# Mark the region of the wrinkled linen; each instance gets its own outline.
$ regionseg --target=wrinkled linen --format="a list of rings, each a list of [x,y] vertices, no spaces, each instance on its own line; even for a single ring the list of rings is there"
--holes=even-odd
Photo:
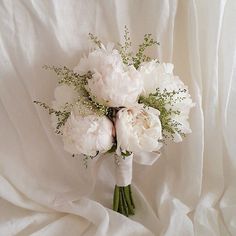
[[[51,236],[95,235],[100,236],[132,235],[199,236],[236,235],[236,160],[235,155],[236,121],[236,4],[234,0],[210,1],[200,0],[178,1],[171,0],[167,1],[123,0],[116,1],[40,0],[1,0],[0,5],[0,165],[0,236],[18,235]],[[48,114],[42,109],[32,103],[33,99],[50,103],[57,80],[54,74],[42,69],[43,64],[74,67],[89,47],[87,36],[89,32],[97,34],[104,42],[121,40],[125,24],[130,29],[134,47],[140,43],[145,33],[152,33],[162,45],[149,51],[151,55],[158,57],[161,62],[171,62],[175,64],[174,72],[188,85],[196,106],[192,110],[190,120],[193,132],[180,144],[171,144],[163,148],[161,157],[151,166],[134,163],[133,170],[133,193],[137,208],[135,216],[127,218],[111,210],[115,179],[113,158],[105,157],[88,163],[88,169],[83,168],[83,161],[72,157],[64,151],[61,138],[54,135]]]

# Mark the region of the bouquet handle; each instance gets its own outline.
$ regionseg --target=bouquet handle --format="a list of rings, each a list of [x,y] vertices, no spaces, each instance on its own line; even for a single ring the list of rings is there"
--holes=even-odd
[[[133,154],[131,154],[131,155],[123,157],[117,156],[116,163],[116,184],[114,189],[113,202],[113,210],[122,214],[126,216],[133,215],[135,214],[135,207],[131,188],[132,174],[132,170]]]

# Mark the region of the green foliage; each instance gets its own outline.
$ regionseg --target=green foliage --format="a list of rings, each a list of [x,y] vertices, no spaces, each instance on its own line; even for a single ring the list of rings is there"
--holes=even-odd
[[[88,164],[89,160],[91,160],[96,157],[98,156],[99,152],[97,151],[96,155],[92,156],[87,155],[83,154],[83,164],[85,168],[88,168]],[[71,155],[74,156],[76,155]]]
[[[117,149],[117,145],[118,144],[114,143],[110,150],[106,151],[109,153],[112,153],[116,151]]]
[[[123,152],[125,151],[121,152],[122,157],[124,157],[124,158],[129,156],[133,153],[132,152],[125,150],[127,151]]]
[[[55,110],[47,104],[43,102],[38,101],[34,101],[35,104],[37,104],[47,110],[50,115],[53,114],[57,117],[57,121],[56,134],[62,134],[61,129],[64,125],[70,115],[72,109],[77,106],[79,108],[78,111],[81,115],[85,115],[89,113],[93,113],[99,115],[107,115],[108,111],[108,108],[95,102],[96,98],[92,97],[88,92],[85,87],[87,84],[87,79],[90,79],[92,75],[90,72],[82,76],[74,72],[70,69],[66,67],[62,67],[48,66],[46,65],[42,68],[55,72],[59,79],[58,84],[65,84],[73,87],[77,91],[78,95],[78,100],[74,104],[70,104],[66,103],[64,107],[59,110]]]
[[[89,33],[89,37],[92,42],[100,48],[101,48],[101,45],[102,43],[100,39],[98,39],[98,37],[91,33]]]
[[[78,96],[79,98],[75,105],[80,106],[81,106],[81,115],[85,115],[86,112],[89,111],[93,112],[98,115],[106,115],[108,111],[108,109],[106,106],[98,104],[95,97],[89,94],[90,93],[86,90],[87,80],[92,78],[92,74],[90,71],[84,75],[80,75],[72,70],[66,67],[44,66],[45,69],[47,69],[51,70],[55,72],[59,78],[58,84],[65,84],[69,86],[73,86],[76,91],[78,92]]]
[[[55,72],[59,79],[58,83],[61,84],[65,84],[70,86],[74,86],[74,87],[79,93],[83,93],[82,94],[87,92],[85,88],[85,86],[87,83],[87,79],[90,79],[92,76],[91,72],[86,73],[88,74],[82,75],[82,76],[76,73],[72,70],[66,67],[67,66],[62,67],[50,66],[46,65],[42,67],[47,70],[49,70]]]
[[[125,26],[124,40],[124,44],[118,43],[118,45],[119,49],[118,49],[121,56],[124,64],[129,65],[133,65],[137,70],[142,62],[146,62],[151,60],[151,58],[145,54],[145,50],[150,47],[152,46],[159,45],[159,43],[155,40],[153,39],[151,34],[145,34],[144,37],[143,41],[138,47],[138,49],[136,53],[134,53],[131,51],[130,50],[132,43],[131,44],[130,34],[128,30],[127,26]]]
[[[140,64],[143,62],[150,61],[151,59],[150,57],[144,54],[145,50],[150,47],[155,45],[159,45],[159,43],[155,40],[153,39],[151,34],[145,34],[143,43],[139,45],[138,50],[134,57],[132,57],[133,64],[136,69],[139,68]]]
[[[142,62],[146,62],[151,60],[151,58],[145,54],[145,50],[151,46],[160,45],[152,36],[151,34],[145,34],[144,37],[143,42],[139,45],[136,53],[132,52],[131,49],[132,44],[131,40],[130,33],[127,26],[125,26],[124,33],[124,41],[122,45],[122,43],[118,43],[118,50],[125,65],[133,65],[136,69],[139,68],[139,67]],[[98,37],[91,33],[89,33],[89,36],[92,42],[100,48],[102,43],[100,39],[98,39]]]
[[[123,63],[127,65],[132,64],[132,53],[130,52],[130,48],[132,44],[131,41],[130,34],[128,30],[127,26],[125,26],[124,39],[124,44],[118,43],[119,51],[120,54],[123,61]]]
[[[181,93],[185,94],[187,90],[183,89],[179,89],[178,91],[174,91],[168,92],[165,88],[162,92],[158,89],[157,88],[156,93],[151,94],[147,97],[141,96],[139,99],[139,103],[141,103],[148,107],[152,107],[159,110],[160,112],[160,120],[162,125],[163,133],[164,138],[173,138],[173,136],[175,132],[179,133],[181,136],[185,136],[184,135],[179,128],[181,124],[178,122],[172,119],[172,117],[176,115],[180,115],[180,111],[172,108],[175,107],[175,103],[177,103],[182,101],[187,98],[184,96],[175,96]]]
[[[70,111],[68,111],[68,105],[67,103],[62,111],[59,111],[52,108],[48,105],[45,103],[38,101],[34,101],[35,104],[37,104],[47,110],[48,110],[49,115],[55,114],[54,115],[56,116],[57,120],[57,124],[55,132],[58,134],[62,134],[61,129],[62,125],[63,127],[65,123],[70,115]]]

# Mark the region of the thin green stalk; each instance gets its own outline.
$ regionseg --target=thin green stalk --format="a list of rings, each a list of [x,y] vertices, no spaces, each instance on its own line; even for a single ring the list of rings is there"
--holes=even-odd
[[[134,208],[131,202],[129,191],[129,187],[127,186],[125,186],[124,189],[124,193],[126,201],[128,206],[129,214],[134,215]]]
[[[125,214],[128,218],[129,215],[129,211],[125,196],[124,191],[124,187],[121,187],[120,189],[122,197],[123,205],[124,206]]]
[[[119,203],[119,188],[116,184],[115,186],[113,200],[113,209],[114,211],[118,211]]]
[[[125,215],[125,211],[123,203],[122,194],[120,187],[121,188],[120,186],[119,189],[119,208],[118,209],[119,213],[123,214],[124,215]]]
[[[130,185],[126,186],[119,186],[115,185],[114,191],[113,202],[113,210],[122,214],[128,217],[130,215],[134,215],[135,213],[135,207],[132,196],[131,187]]]
[[[131,202],[132,205],[135,210],[135,205],[133,200],[131,188],[131,185],[128,185],[129,194]]]

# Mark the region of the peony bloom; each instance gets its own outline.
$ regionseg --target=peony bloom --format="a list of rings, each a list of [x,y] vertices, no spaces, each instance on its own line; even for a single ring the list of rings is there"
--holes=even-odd
[[[90,71],[93,73],[92,78],[88,80],[87,90],[94,98],[97,102],[106,106],[113,107],[131,106],[137,102],[138,98],[141,93],[142,89],[142,81],[139,72],[132,66],[126,66],[123,64],[121,56],[117,50],[113,49],[113,45],[109,44],[105,48],[102,44],[102,47],[91,52],[88,56],[81,59],[79,65],[73,71],[82,75]]]
[[[114,49],[113,50],[114,44],[110,43],[109,43],[106,48],[104,45],[101,45],[101,48],[98,48],[89,53],[88,56],[84,56],[80,61],[78,65],[74,68],[74,72],[83,75],[90,71],[93,73],[97,72],[95,71],[102,72],[108,70],[107,66],[111,69],[115,68],[119,71],[123,71],[123,62],[118,50]]]
[[[112,137],[113,129],[113,125],[111,121],[107,117],[103,116],[90,115],[86,116],[77,115],[75,112],[72,112],[70,116],[66,122],[63,131],[63,135],[64,149],[72,154],[84,154],[90,156],[96,156],[97,152],[101,153],[105,153],[112,147],[113,143],[113,135]]]
[[[157,88],[160,93],[171,92],[175,92],[175,95],[173,97],[173,104],[166,104],[165,107],[167,110],[171,109],[180,113],[178,114],[172,113],[171,119],[172,123],[175,123],[177,129],[173,135],[174,139],[174,142],[178,142],[182,141],[182,135],[185,134],[191,133],[191,131],[188,120],[190,110],[194,105],[193,103],[187,87],[178,77],[173,75],[173,68],[174,68],[173,64],[167,63],[159,64],[154,61],[150,61],[152,62],[143,63],[140,68],[140,72],[143,79],[143,86],[144,84],[142,95],[146,97],[151,93],[155,93]]]
[[[180,77],[172,75],[168,74],[170,75],[165,76],[164,75],[160,81],[159,79],[158,88],[161,92],[165,91],[170,92],[175,92],[175,95],[173,97],[173,106],[169,105],[171,104],[166,104],[165,106],[167,110],[172,109],[173,111],[177,111],[180,113],[176,114],[172,113],[171,117],[170,117],[172,121],[176,124],[176,129],[174,135],[173,133],[174,142],[181,142],[182,140],[182,136],[186,134],[188,134],[192,132],[189,124],[188,118],[189,118],[190,109],[196,105],[192,102],[192,101],[191,97],[189,93],[188,88],[179,78]]]
[[[147,96],[151,93],[155,93],[157,88],[161,87],[160,86],[160,81],[162,81],[169,77],[173,76],[173,64],[167,63],[160,64],[153,60],[154,61],[146,62],[142,63],[139,69],[140,74],[143,81],[143,87],[142,94],[143,96]]]
[[[139,154],[141,152],[149,152],[158,151],[163,145],[159,142],[162,138],[162,130],[161,123],[159,117],[160,112],[153,108],[144,108],[141,106],[137,106],[132,108],[122,108],[117,114],[115,125],[116,129],[117,140],[118,152],[123,151],[129,151],[135,154]]]

